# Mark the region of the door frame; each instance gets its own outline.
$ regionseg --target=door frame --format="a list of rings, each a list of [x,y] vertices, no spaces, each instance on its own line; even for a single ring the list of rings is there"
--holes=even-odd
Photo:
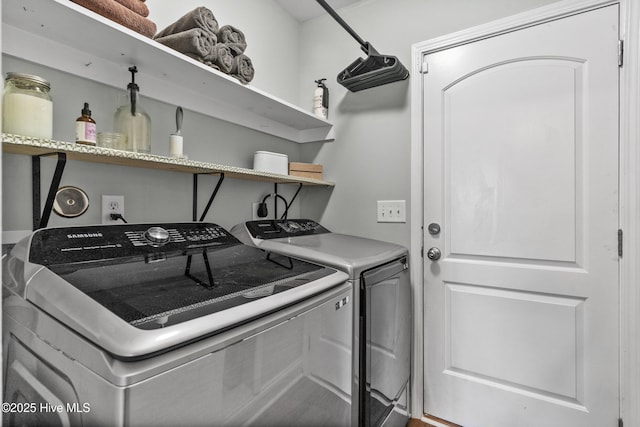
[[[620,351],[620,416],[627,426],[640,425],[640,192],[640,81],[637,77],[640,73],[640,3],[636,0],[566,0],[465,30],[412,45],[411,114],[411,231],[410,252],[413,259],[411,273],[414,292],[414,335],[411,404],[413,418],[422,418],[426,423],[423,412],[424,362],[423,346],[424,342],[423,236],[424,229],[423,194],[423,115],[421,66],[424,55],[563,17],[613,4],[620,4],[620,37],[624,42],[623,64],[620,70],[619,97],[620,101],[619,182],[619,224],[624,233],[623,246],[623,255],[620,259],[620,316],[619,323]]]

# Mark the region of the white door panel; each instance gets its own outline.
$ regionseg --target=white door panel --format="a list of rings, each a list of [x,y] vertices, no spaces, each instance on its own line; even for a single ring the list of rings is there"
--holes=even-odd
[[[579,404],[583,386],[577,373],[582,367],[579,360],[580,348],[584,343],[574,341],[574,337],[581,337],[580,329],[583,323],[583,299],[516,291],[472,285],[449,284],[445,283],[445,302],[448,314],[445,337],[448,352],[445,363],[450,374],[458,374],[485,380],[499,387],[510,388],[515,392],[536,394],[539,398],[560,399]],[[503,350],[496,353],[495,348],[500,348],[505,342],[514,343]],[[565,362],[560,366],[556,363],[560,358]],[[519,364],[513,364],[512,360],[517,360]]]
[[[581,119],[581,111],[575,112],[574,91],[566,89],[575,87],[582,91],[579,63],[566,61],[529,59],[500,65],[466,77],[444,91],[445,129],[445,214],[451,254],[456,254],[575,262],[576,212],[576,201],[576,156],[582,151],[575,144],[575,129],[563,124]],[[550,248],[548,241],[556,242]]]
[[[618,35],[618,5],[613,5],[426,55],[429,72],[423,75],[425,224],[439,223],[442,231],[435,235],[425,233],[424,248],[439,247],[443,257],[436,261],[425,259],[425,373],[424,412],[470,427],[579,427],[599,427],[616,424],[618,415],[618,83],[617,47]]]

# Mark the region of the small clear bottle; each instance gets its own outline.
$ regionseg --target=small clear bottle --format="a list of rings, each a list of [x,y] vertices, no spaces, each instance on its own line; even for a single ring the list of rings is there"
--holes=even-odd
[[[50,83],[41,77],[20,73],[7,73],[3,95],[2,132],[51,140],[53,132],[53,102],[50,93]]]
[[[91,111],[89,108],[89,104],[85,101],[84,106],[81,112],[82,115],[76,120],[76,143],[88,145],[96,145],[96,122],[92,119],[91,115]]]
[[[149,116],[143,109],[139,101],[139,88],[135,81],[136,67],[130,67],[129,70],[132,74],[132,80],[127,87],[128,91],[127,98],[117,110],[114,117],[114,131],[125,135],[127,139],[127,150],[136,152],[149,153],[151,150],[151,121]]]

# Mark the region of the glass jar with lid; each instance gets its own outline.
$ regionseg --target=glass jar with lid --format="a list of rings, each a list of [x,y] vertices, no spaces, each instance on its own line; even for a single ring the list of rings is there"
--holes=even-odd
[[[47,139],[52,139],[53,123],[53,104],[50,92],[50,82],[40,77],[28,74],[18,73],[7,73],[4,90],[3,99],[2,132],[32,137]]]
[[[128,83],[126,97],[123,98],[120,106],[117,110],[114,117],[114,128],[115,132],[120,133],[126,136],[127,146],[127,150],[142,153],[149,153],[151,150],[151,120],[149,116],[143,109],[140,104],[139,97],[139,87],[135,82],[135,75],[138,71],[136,66],[129,67],[131,74],[131,83]]]
[[[150,153],[151,149],[151,121],[149,116],[142,107],[139,101],[138,91],[134,90],[130,93],[126,93],[126,97],[121,96],[122,105],[118,108],[114,116],[114,129],[116,133],[123,134],[126,138],[126,149],[130,151],[145,153]]]

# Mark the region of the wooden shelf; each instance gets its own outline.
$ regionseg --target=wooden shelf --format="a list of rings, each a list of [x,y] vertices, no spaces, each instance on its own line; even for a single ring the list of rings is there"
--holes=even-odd
[[[160,170],[181,172],[193,174],[219,174],[224,173],[225,177],[279,183],[300,183],[304,185],[334,187],[334,183],[321,180],[262,172],[251,169],[209,163],[184,159],[98,147],[66,142],[34,138],[2,133],[3,153],[29,155],[39,155],[58,152],[66,152],[68,160],[76,160],[90,162]]]
[[[294,105],[270,95],[250,85],[243,85],[235,79],[90,11],[67,0],[2,0],[2,51],[9,55],[48,66],[78,76],[123,89],[129,79],[128,66],[137,65],[139,72],[136,80],[141,84],[141,95],[198,112],[252,129],[299,143],[333,140],[333,124]]]

